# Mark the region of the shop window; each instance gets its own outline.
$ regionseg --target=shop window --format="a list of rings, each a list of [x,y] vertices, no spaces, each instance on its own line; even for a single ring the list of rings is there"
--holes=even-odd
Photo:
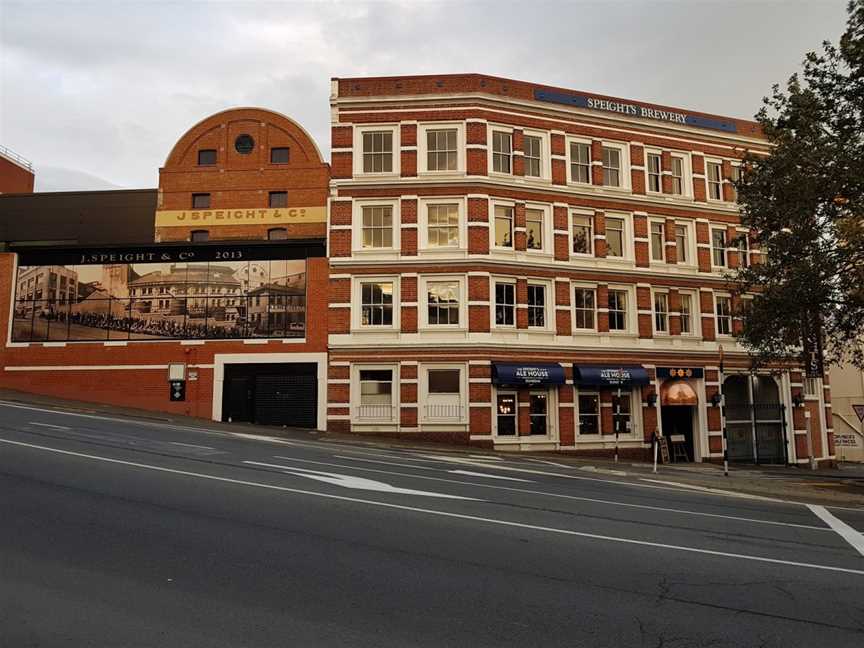
[[[502,248],[513,248],[513,226],[514,208],[509,206],[496,205],[494,209],[495,231],[495,246]]]
[[[722,164],[718,162],[706,162],[707,175],[708,193],[709,200],[723,200],[722,187]]]
[[[578,287],[574,289],[574,328],[578,330],[596,330],[596,294],[595,289]]]
[[[427,153],[427,171],[456,171],[458,164],[458,151],[457,147],[458,137],[457,129],[431,129],[426,131]]]
[[[455,281],[447,281],[445,282],[428,282],[427,287],[428,317],[428,324],[432,326],[437,325],[459,325],[459,283]]]
[[[290,149],[287,147],[271,147],[270,152],[270,164],[287,164],[290,159]]]
[[[393,208],[389,205],[381,205],[379,206],[362,206],[362,245],[363,249],[393,248]]]
[[[619,394],[614,394],[612,398],[613,414],[613,430],[622,435],[631,433],[632,420],[631,409],[632,393],[629,391],[623,391]]]
[[[580,391],[578,395],[578,415],[579,435],[600,435],[600,403],[599,394],[595,393],[585,393]]]
[[[627,320],[627,292],[622,290],[608,290],[608,302],[609,324],[610,331],[625,331],[628,329]]]
[[[506,283],[500,282],[495,284],[495,322],[496,326],[507,327],[511,327],[515,326],[515,289],[516,287],[514,283]]]
[[[359,418],[378,419],[392,419],[394,407],[393,398],[393,369],[361,369],[359,373],[360,395],[360,403],[357,414]]]
[[[209,240],[209,230],[193,230],[190,234],[190,242],[205,242]]]
[[[546,324],[545,320],[546,302],[546,293],[544,285],[529,284],[527,288],[528,309],[527,310],[529,328],[545,328]]]
[[[578,183],[591,184],[591,147],[589,143],[575,142],[571,142],[570,147],[570,165],[571,181]]]
[[[269,193],[269,201],[268,203],[270,208],[282,208],[287,207],[288,197],[287,192],[283,191],[274,191]]]
[[[543,249],[544,210],[536,209],[526,209],[526,221],[527,249],[539,251]]]
[[[458,247],[459,241],[459,221],[458,204],[429,204],[427,210],[427,239],[429,247]]]
[[[211,193],[192,193],[192,209],[209,209],[211,205]]]
[[[625,221],[623,218],[611,217],[607,217],[606,222],[607,257],[623,258],[625,247]]]
[[[603,146],[602,151],[603,185],[606,186],[617,187],[621,187],[621,150],[614,147]]]
[[[657,153],[647,153],[647,169],[648,191],[658,193],[662,192],[662,161],[661,154]]]
[[[436,419],[461,420],[464,416],[462,405],[462,387],[461,370],[457,368],[436,368],[427,370],[427,402],[425,409],[427,419]]]
[[[533,136],[525,135],[523,138],[523,150],[525,166],[525,176],[534,177],[542,177],[542,138],[538,136]]]
[[[268,230],[267,236],[268,240],[286,240],[288,237],[286,228],[272,228]]]
[[[362,156],[364,173],[393,173],[393,133],[390,129],[386,131],[367,131],[362,133]]]
[[[726,296],[717,296],[715,300],[715,312],[717,331],[717,335],[731,335],[732,331],[731,298]]]
[[[651,257],[652,261],[665,262],[665,224],[658,221],[652,221],[650,224],[650,235]]]
[[[724,229],[715,228],[711,230],[712,256],[712,264],[716,267],[727,267],[726,248],[726,230]]]
[[[217,162],[217,153],[215,149],[202,149],[198,151],[197,160],[197,164],[200,166],[204,166],[215,165]]]
[[[362,282],[361,287],[361,325],[366,326],[384,326],[388,327],[393,325],[393,282]]]
[[[548,434],[548,398],[546,392],[532,392],[529,396],[530,435],[545,436]]]
[[[574,214],[572,218],[572,250],[573,254],[582,254],[589,255],[593,254],[593,218],[590,216]]]
[[[512,134],[504,131],[492,130],[492,146],[493,172],[508,174],[512,173]]]
[[[498,393],[497,398],[497,436],[516,436],[517,404],[516,394],[511,392]]]

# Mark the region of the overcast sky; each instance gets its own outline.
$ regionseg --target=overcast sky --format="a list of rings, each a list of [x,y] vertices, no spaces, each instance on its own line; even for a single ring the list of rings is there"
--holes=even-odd
[[[116,185],[133,188],[157,186],[158,170],[176,140],[202,117],[232,106],[261,106],[288,114],[309,129],[329,159],[328,101],[330,77],[479,72],[738,117],[751,117],[774,82],[782,82],[799,67],[805,51],[817,49],[825,38],[836,42],[845,27],[845,0],[701,2],[697,0],[624,2],[440,2],[160,2],[144,0],[92,2],[0,0],[0,142],[34,162],[46,188],[96,188],[101,184],[84,173]]]

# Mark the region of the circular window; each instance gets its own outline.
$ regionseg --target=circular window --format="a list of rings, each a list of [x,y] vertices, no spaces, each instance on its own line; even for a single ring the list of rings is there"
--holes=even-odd
[[[235,141],[235,150],[241,154],[248,154],[253,151],[255,142],[252,136],[247,134],[240,134]]]

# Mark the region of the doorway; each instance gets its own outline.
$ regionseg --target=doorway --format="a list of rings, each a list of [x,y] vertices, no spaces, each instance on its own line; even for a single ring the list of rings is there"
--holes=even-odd
[[[694,410],[693,406],[687,405],[663,405],[661,409],[662,428],[664,437],[668,438],[673,435],[683,435],[685,439],[685,444],[688,460],[695,461],[695,450],[693,428],[693,418]]]
[[[317,365],[313,363],[226,364],[223,387],[223,401],[222,421],[247,422],[269,425],[283,425],[295,427],[314,428],[317,423]]]

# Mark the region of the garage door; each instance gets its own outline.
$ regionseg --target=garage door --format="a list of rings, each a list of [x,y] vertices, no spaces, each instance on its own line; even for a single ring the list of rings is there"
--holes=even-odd
[[[317,427],[317,365],[310,363],[287,364],[263,364],[227,365],[225,369],[223,396],[223,420],[244,421],[267,425],[280,425],[313,428]]]

